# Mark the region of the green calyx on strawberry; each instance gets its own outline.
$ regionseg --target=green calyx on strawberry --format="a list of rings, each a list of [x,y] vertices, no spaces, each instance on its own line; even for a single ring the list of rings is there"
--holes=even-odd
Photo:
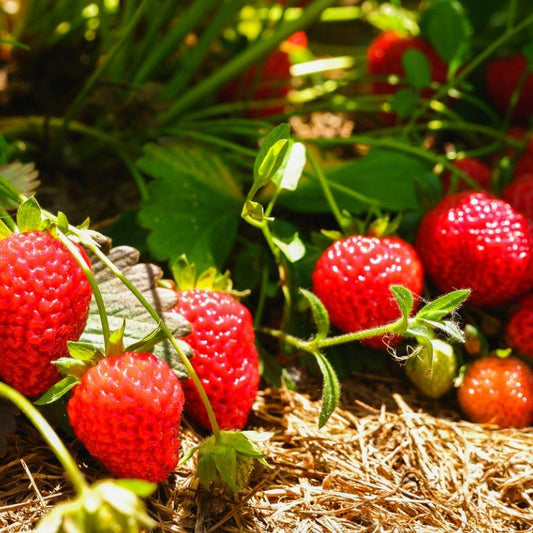
[[[454,349],[450,344],[439,339],[432,339],[430,342],[432,346],[432,354],[429,353],[425,345],[421,344],[410,357],[406,365],[406,374],[409,379],[422,394],[430,398],[437,399],[443,396],[452,389],[458,368],[457,356]]]
[[[0,378],[28,397],[37,397],[59,380],[60,376],[52,361],[67,354],[67,343],[79,339],[87,320],[92,293],[85,271],[91,269],[90,260],[82,248],[59,234],[60,221],[66,217],[59,215],[57,224],[44,217],[37,202],[32,198],[22,203],[17,213],[16,223],[8,227],[4,222],[0,223],[0,339],[2,346],[0,357]]]
[[[478,423],[493,423],[503,428],[508,427],[520,428],[530,426],[533,422],[533,371],[529,365],[515,356],[501,357],[494,354],[477,359],[468,365],[462,381],[458,389],[457,394],[459,405],[464,414],[472,421]]]
[[[157,524],[145,511],[141,498],[149,496],[156,488],[154,484],[137,480],[102,480],[89,487],[85,488],[75,499],[56,505],[38,524],[35,533],[64,533],[68,531],[90,533],[114,533],[121,531],[131,533],[142,533],[148,528],[154,528]]]
[[[215,269],[210,269],[196,277],[194,265],[189,265],[185,257],[180,257],[172,267],[177,287],[178,301],[174,310],[188,320],[192,328],[192,333],[183,339],[192,349],[194,354],[191,363],[205,389],[220,428],[231,430],[242,429],[246,424],[258,391],[259,381],[259,362],[251,314],[248,309],[231,294],[222,290],[231,286],[228,275],[218,275]],[[208,416],[193,380],[189,378],[183,382],[186,398],[185,411],[187,415],[205,429],[212,430]]]

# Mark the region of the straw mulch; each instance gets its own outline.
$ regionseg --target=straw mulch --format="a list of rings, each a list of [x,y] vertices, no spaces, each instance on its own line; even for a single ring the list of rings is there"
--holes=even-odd
[[[393,377],[360,375],[344,383],[343,403],[323,430],[317,430],[319,383],[310,383],[307,394],[269,387],[259,394],[249,428],[271,430],[275,435],[265,448],[272,470],[260,469],[254,473],[250,490],[233,500],[226,495],[208,492],[199,487],[193,476],[193,462],[175,472],[148,502],[149,509],[160,525],[157,531],[168,532],[378,532],[495,532],[533,531],[533,430],[500,430],[462,422],[453,407],[453,402],[424,402],[399,379]],[[33,429],[20,419],[18,433],[11,441],[8,453],[0,459],[0,532],[31,531],[39,517],[56,503],[72,495],[71,489],[56,461]],[[106,473],[74,443],[71,448],[91,480],[101,478]],[[183,446],[186,450],[202,438],[186,421],[183,428]]]

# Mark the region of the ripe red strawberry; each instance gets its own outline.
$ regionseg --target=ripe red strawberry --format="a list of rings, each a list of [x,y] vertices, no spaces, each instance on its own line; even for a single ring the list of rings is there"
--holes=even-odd
[[[176,375],[167,364],[150,353],[126,353],[119,356],[104,358],[82,376],[80,384],[75,387],[67,405],[69,420],[77,437],[92,455],[100,460],[113,475],[124,478],[136,478],[157,482],[165,480],[178,463],[179,443],[179,428],[184,400],[183,390]]]
[[[174,309],[188,320],[192,327],[192,333],[183,339],[193,348],[194,355],[191,362],[203,385],[221,429],[241,429],[245,426],[257,394],[259,381],[258,355],[254,342],[254,333],[251,315],[247,308],[227,293],[200,289],[191,289],[178,292],[178,302]],[[210,430],[211,426],[205,410],[192,380],[188,379],[182,382],[186,397],[185,413],[203,427]]]
[[[506,201],[517,211],[529,218],[533,220],[533,173],[526,173],[519,176],[506,186],[502,192],[502,198]]]
[[[488,65],[486,73],[486,85],[489,96],[498,110],[504,114],[509,107],[511,97],[514,92],[518,82],[527,67],[527,62],[524,55],[519,54],[513,56],[498,58],[491,61]],[[516,120],[524,122],[533,114],[533,74],[529,74],[522,88],[513,116]]]
[[[478,159],[467,157],[453,162],[453,165],[470,177],[483,189],[489,189],[491,182],[491,170],[487,165]],[[451,180],[451,172],[445,172],[442,176],[443,193],[446,194],[450,188]],[[465,190],[472,189],[465,181],[459,179],[457,182],[456,192]]]
[[[445,83],[447,76],[447,65],[437,54],[426,40],[420,37],[405,37],[391,31],[380,33],[370,44],[367,50],[367,71],[370,76],[381,76],[396,75],[400,77],[405,77],[405,72],[402,63],[402,57],[407,50],[415,49],[423,53],[428,60],[431,67],[431,80],[441,83]],[[392,85],[384,81],[376,81],[372,83],[373,94],[391,94],[399,89],[402,85]],[[427,94],[433,94],[430,90]]]
[[[445,292],[462,288],[472,288],[469,303],[481,306],[498,306],[508,303],[528,291],[531,286],[531,268],[533,257],[533,248],[529,235],[528,222],[524,216],[514,210],[508,203],[485,192],[465,191],[443,198],[436,207],[425,215],[419,227],[416,245],[427,274],[440,291]]]
[[[290,90],[292,77],[290,71],[291,64],[290,55],[292,49],[307,47],[307,37],[304,31],[298,31],[281,44],[279,48],[273,51],[259,64],[254,65],[241,76],[223,87],[221,94],[222,100],[231,101],[242,99],[254,102],[269,100],[278,100],[285,101]],[[266,117],[277,114],[282,113],[285,107],[285,102],[278,105],[268,104],[260,108],[249,109],[246,114],[250,117]]]
[[[476,360],[468,366],[464,379],[458,390],[458,400],[460,408],[469,419],[477,423],[494,423],[502,427],[512,427],[521,428],[533,424],[533,371],[526,363],[515,357],[502,358],[495,356],[488,356]]]
[[[525,356],[533,358],[533,293],[521,299],[518,307],[513,311],[508,320],[505,327],[505,338],[507,345],[515,351]]]
[[[87,320],[92,291],[85,274],[65,246],[48,232],[33,231],[24,233],[14,233],[0,241],[0,339],[2,347],[0,351],[0,378],[30,398],[38,396],[61,378],[58,369],[50,362],[67,354],[67,341],[79,339]],[[89,260],[81,248],[80,250],[89,265]]]
[[[314,293],[318,296],[327,309],[332,323],[344,332],[352,332],[386,324],[400,317],[400,311],[391,294],[390,286],[396,284],[404,285],[416,295],[421,295],[424,283],[423,268],[416,252],[412,246],[398,237],[387,237],[381,238],[356,235],[336,241],[324,252],[317,262],[312,276]],[[400,336],[388,336],[384,338],[380,336],[360,341],[374,348],[382,348],[386,345],[396,345],[400,340]]]

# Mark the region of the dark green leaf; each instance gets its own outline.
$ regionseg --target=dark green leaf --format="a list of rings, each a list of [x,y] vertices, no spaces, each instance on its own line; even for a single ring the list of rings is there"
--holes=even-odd
[[[441,319],[452,312],[462,304],[466,300],[470,293],[470,289],[463,289],[454,291],[444,295],[427,304],[418,311],[417,316],[419,318],[436,321]]]
[[[442,59],[449,63],[453,61],[461,61],[465,59],[469,52],[470,44],[470,36],[471,30],[468,18],[460,2],[456,0],[434,0],[422,14],[420,25],[422,33],[429,41]]]
[[[417,89],[421,89],[429,86],[431,82],[431,68],[427,57],[420,51],[416,49],[409,49],[402,55],[402,64],[406,74],[407,79],[410,85]]]
[[[31,197],[19,206],[16,217],[18,229],[22,232],[41,229],[42,220],[41,217],[41,210],[39,205],[34,197]]]
[[[413,307],[414,301],[412,292],[408,289],[402,286],[398,285],[393,285],[389,288],[393,294],[396,301],[402,313],[402,315],[405,319],[409,318]]]
[[[339,403],[340,395],[340,385],[336,373],[328,360],[321,352],[315,352],[314,355],[321,371],[323,376],[323,380],[322,403],[318,426],[320,428],[324,426]]]
[[[431,170],[433,164],[417,156],[390,149],[374,148],[366,156],[345,164],[338,164],[330,169],[326,169],[326,176],[333,195],[341,210],[344,209],[354,214],[359,214],[367,211],[370,204],[385,210],[397,211],[406,210],[420,210],[415,188],[417,177],[422,176]],[[318,182],[304,174],[296,191],[287,192],[280,195],[278,202],[291,211],[317,213],[329,213],[330,209]]]
[[[37,405],[45,405],[54,402],[60,398],[79,383],[79,379],[73,376],[67,376],[55,384],[49,389],[38,399],[34,403]]]
[[[308,290],[300,288],[299,291],[307,300],[310,306],[314,322],[317,329],[317,332],[314,338],[316,340],[324,339],[328,335],[330,327],[329,315],[324,305],[321,301],[315,294]]]
[[[173,259],[185,253],[190,261],[195,263],[199,272],[211,266],[222,267],[233,245],[239,220],[239,212],[243,203],[242,195],[230,171],[217,154],[198,146],[173,143],[160,144],[149,144],[144,147],[144,154],[138,162],[139,169],[155,179],[149,186],[149,197],[140,204],[139,223],[150,231],[148,246],[151,253],[158,260]]]
[[[391,101],[391,109],[397,114],[400,119],[408,118],[415,110],[421,101],[419,95],[414,92],[411,88],[403,88],[395,92]]]

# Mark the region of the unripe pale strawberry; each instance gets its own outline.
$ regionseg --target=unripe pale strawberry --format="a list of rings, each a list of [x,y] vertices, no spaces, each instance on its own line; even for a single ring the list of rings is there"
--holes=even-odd
[[[416,295],[421,295],[424,283],[423,268],[415,249],[405,241],[397,237],[386,237],[382,238],[354,235],[335,242],[324,252],[317,262],[312,276],[314,293],[318,296],[328,311],[332,324],[345,332],[353,332],[387,324],[400,317],[400,311],[390,291],[390,286],[397,284],[405,286]],[[385,338],[380,336],[362,340],[361,342],[375,348],[383,348],[387,345],[393,346],[399,342],[402,337],[389,335]]]
[[[82,269],[64,245],[48,232],[33,231],[22,233],[13,233],[0,241],[0,342],[2,346],[0,353],[0,378],[28,397],[37,397],[60,379],[60,374],[51,361],[67,355],[67,340],[78,340],[86,324],[92,292],[90,285]],[[79,248],[87,263],[91,263],[83,250]]]
[[[458,370],[457,357],[453,348],[451,345],[439,339],[433,339],[431,342],[433,346],[433,353],[431,359],[423,347],[420,352],[411,356],[406,365],[406,374],[409,379],[424,396],[436,399],[441,397],[451,390]]]
[[[463,381],[458,389],[458,401],[461,409],[470,420],[477,423],[493,423],[503,427],[512,427],[521,428],[533,424],[533,371],[526,363],[515,357],[502,358],[495,356],[488,356],[476,360],[468,366]]]
[[[469,300],[469,304],[481,306],[497,306],[506,304],[528,291],[532,284],[531,269],[533,258],[533,250],[527,219],[511,207],[508,203],[485,192],[465,191],[443,198],[436,207],[425,215],[419,227],[416,246],[426,272],[439,291],[446,292],[467,287],[472,290]]]
[[[110,356],[101,360],[82,376],[80,384],[75,387],[67,405],[69,420],[77,437],[92,455],[101,461],[113,475],[123,478],[136,478],[157,482],[165,480],[178,463],[179,445],[179,430],[184,400],[183,390],[176,375],[166,362],[160,360],[150,353],[126,353],[119,356]]]
[[[228,293],[201,289],[190,289],[178,292],[178,302],[174,309],[188,320],[192,327],[192,333],[183,339],[191,346],[194,353],[191,363],[203,385],[221,429],[241,429],[245,426],[258,391],[259,377],[258,355],[254,342],[255,337],[251,315],[247,308]],[[211,431],[211,425],[196,388],[191,378],[182,382],[186,397],[185,410],[186,414],[204,428]]]

